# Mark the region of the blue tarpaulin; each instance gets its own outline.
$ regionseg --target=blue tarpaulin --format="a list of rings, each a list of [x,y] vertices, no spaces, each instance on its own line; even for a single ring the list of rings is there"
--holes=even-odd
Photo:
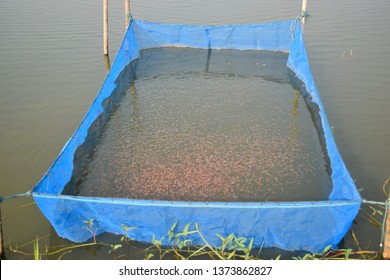
[[[38,206],[60,236],[75,242],[84,242],[92,237],[92,233],[83,229],[85,222],[93,219],[98,234],[105,232],[123,234],[142,242],[151,242],[153,238],[162,239],[163,245],[169,245],[171,240],[164,238],[175,223],[175,231],[180,232],[187,224],[191,224],[190,229],[197,225],[210,244],[217,246],[221,244],[221,239],[216,235],[227,236],[232,233],[237,236],[255,239],[253,246],[276,247],[286,250],[302,250],[317,252],[329,245],[335,248],[349,229],[360,208],[361,198],[336,146],[326,115],[310,70],[300,23],[298,20],[291,20],[260,24],[213,26],[196,26],[154,23],[144,21],[132,20],[111,69],[106,78],[101,89],[80,125],[47,172],[33,190],[33,196]],[[227,49],[281,51],[289,53],[287,66],[303,84],[311,102],[318,106],[319,125],[329,163],[331,180],[333,187],[328,199],[324,201],[286,202],[195,202],[144,200],[75,196],[63,194],[64,189],[77,171],[75,159],[79,150],[88,141],[90,134],[95,133],[98,126],[102,126],[105,120],[104,116],[109,113],[109,101],[118,91],[116,81],[123,70],[129,69],[136,72],[136,64],[140,50],[161,47],[186,47],[206,49]],[[204,242],[199,236],[193,235],[190,244],[200,245]],[[131,231],[126,231],[124,226],[133,227]]]

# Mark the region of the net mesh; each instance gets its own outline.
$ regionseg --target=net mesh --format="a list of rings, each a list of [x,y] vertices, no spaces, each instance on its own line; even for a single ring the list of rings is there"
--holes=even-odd
[[[92,237],[91,233],[83,229],[86,221],[93,219],[98,234],[105,232],[123,234],[142,242],[151,242],[153,238],[162,240],[165,246],[173,241],[163,237],[172,229],[172,225],[176,224],[175,231],[181,231],[189,223],[193,228],[197,224],[210,244],[217,246],[221,244],[221,239],[217,235],[226,236],[232,233],[254,239],[254,246],[275,247],[287,250],[303,250],[315,252],[320,251],[329,245],[336,247],[350,227],[360,207],[361,198],[335,144],[328,121],[310,70],[300,24],[295,20],[258,24],[219,26],[195,26],[153,23],[144,21],[132,20],[113,65],[100,91],[80,125],[71,138],[66,144],[56,160],[34,189],[32,194],[38,206],[60,236],[76,242],[83,242]],[[101,132],[120,99],[120,94],[128,85],[120,79],[125,76],[127,80],[136,75],[136,66],[141,50],[161,47],[184,47],[216,50],[221,49],[279,51],[288,53],[287,66],[294,77],[296,86],[302,88],[308,103],[317,108],[315,120],[328,163],[332,189],[327,199],[317,201],[287,202],[193,202],[83,196],[74,196],[69,188],[75,184],[74,180],[83,176],[83,165],[94,146],[93,141]],[[191,241],[195,245],[202,244],[203,240],[195,235]],[[135,228],[127,232],[124,226]]]

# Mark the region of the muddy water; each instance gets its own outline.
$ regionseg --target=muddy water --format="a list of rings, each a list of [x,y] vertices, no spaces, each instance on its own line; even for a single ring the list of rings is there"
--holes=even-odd
[[[52,163],[87,111],[105,78],[105,61],[102,55],[102,7],[100,2],[85,0],[14,1],[1,0],[0,7],[0,167],[2,196],[25,192],[32,189]],[[308,12],[313,16],[305,26],[305,40],[311,68],[329,120],[334,129],[334,136],[342,156],[363,197],[370,200],[385,201],[382,186],[386,178],[390,176],[389,164],[390,160],[389,98],[390,84],[390,36],[387,28],[390,8],[390,2],[386,0],[368,1],[358,0],[330,1],[308,1]],[[231,24],[254,23],[295,18],[299,13],[302,1],[279,0],[269,1],[247,0],[233,2],[224,0],[203,1],[153,0],[148,1],[131,0],[133,18],[169,23],[200,24]],[[3,227],[6,245],[24,244],[40,236],[51,234],[51,244],[61,244],[65,241],[57,236],[30,198],[21,198],[2,203]],[[111,60],[113,59],[123,37],[124,26],[122,1],[110,1],[109,30]],[[379,250],[380,232],[361,213],[352,227],[362,249]],[[84,250],[67,258],[108,258],[107,250],[102,249],[100,255]],[[345,247],[357,247],[349,232],[345,239]],[[363,207],[371,214],[373,209]],[[134,255],[134,259],[144,255]]]
[[[80,195],[91,196],[125,197],[139,199],[196,201],[283,201],[327,199],[331,186],[317,132],[303,98],[291,85],[286,68],[287,54],[282,53],[251,51],[213,51],[172,48],[144,50],[137,65],[136,78],[129,87],[107,126],[85,174],[79,183]]]

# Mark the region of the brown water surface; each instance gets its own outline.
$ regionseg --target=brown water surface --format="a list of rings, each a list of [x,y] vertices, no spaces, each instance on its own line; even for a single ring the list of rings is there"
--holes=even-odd
[[[0,157],[1,196],[30,191],[49,167],[80,122],[100,88],[106,75],[104,58],[102,54],[102,8],[100,2],[83,0],[16,1],[2,0],[0,6]],[[347,166],[363,197],[370,200],[385,201],[382,186],[385,179],[390,176],[390,131],[389,127],[390,111],[390,67],[390,36],[388,26],[390,2],[386,0],[370,1],[356,0],[330,1],[309,1],[308,10],[312,17],[305,27],[305,39],[312,72],[324,104],[329,121],[334,128],[334,137]],[[132,15],[138,19],[171,23],[204,24],[234,24],[261,22],[296,18],[300,11],[301,1],[278,0],[274,1],[194,1],[160,0],[148,1],[132,0]],[[31,198],[6,201],[2,204],[3,226],[6,244],[22,244],[32,240],[38,235],[51,234],[51,227],[32,202]],[[124,31],[123,1],[110,1],[110,52],[113,59],[122,39]],[[380,232],[360,215],[354,225],[354,231],[363,249],[379,250]],[[99,258],[91,253],[83,252],[77,258]],[[345,239],[345,246],[355,246],[350,234]],[[52,234],[52,244],[63,242]],[[105,252],[98,257],[106,256]]]

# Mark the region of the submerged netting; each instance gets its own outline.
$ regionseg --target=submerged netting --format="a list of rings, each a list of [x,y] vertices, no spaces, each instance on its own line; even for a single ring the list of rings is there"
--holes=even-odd
[[[299,22],[294,20],[262,24],[222,26],[191,26],[154,23],[132,20],[114,63],[98,95],[81,124],[51,167],[33,191],[34,198],[59,235],[76,242],[82,242],[92,237],[90,232],[83,230],[86,221],[93,219],[98,233],[109,232],[123,234],[142,242],[151,242],[153,238],[162,239],[165,246],[172,241],[164,237],[175,223],[175,231],[180,232],[187,224],[198,225],[208,241],[216,247],[222,241],[217,235],[226,236],[232,233],[254,239],[254,246],[273,247],[289,250],[319,251],[329,245],[335,247],[348,230],[360,207],[361,199],[337,149],[326,116],[310,71]],[[301,113],[303,131],[297,129],[298,116],[294,116],[294,103],[309,107],[305,117]],[[191,242],[195,245],[203,244],[201,238],[193,235]],[[278,92],[290,95],[290,103],[278,97]],[[126,233],[122,225],[135,228]],[[279,121],[273,123],[272,116]]]

